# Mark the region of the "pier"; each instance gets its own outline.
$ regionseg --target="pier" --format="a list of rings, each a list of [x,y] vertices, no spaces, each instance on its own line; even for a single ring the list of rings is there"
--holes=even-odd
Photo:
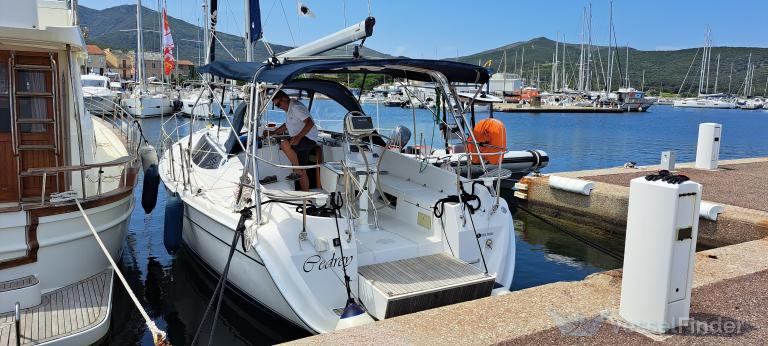
[[[523,105],[512,103],[495,103],[493,106],[495,112],[514,113],[622,113],[626,111],[624,109],[611,107],[592,107],[570,106],[537,106]]]
[[[393,318],[356,328],[334,332],[294,341],[294,345],[387,343],[393,345],[418,344],[465,344],[469,345],[514,344],[648,343],[653,342],[682,343],[711,343],[727,341],[734,343],[759,343],[768,336],[768,313],[764,307],[768,302],[768,237],[768,204],[762,194],[768,187],[764,177],[768,175],[768,157],[721,161],[717,170],[697,170],[690,164],[679,164],[675,174],[684,174],[703,185],[703,200],[722,205],[725,211],[717,216],[716,221],[700,218],[698,243],[701,248],[710,248],[696,254],[691,301],[691,323],[663,334],[651,333],[628,324],[618,315],[623,271],[619,269],[597,273],[577,282],[559,282]],[[589,196],[550,188],[548,176],[526,178],[522,182],[526,187],[523,204],[538,214],[558,222],[587,224],[612,233],[623,234],[626,226],[630,179],[659,171],[660,166],[646,166],[637,168],[618,168],[556,173],[551,175],[589,180],[595,183]]]
[[[768,200],[762,193],[768,189],[768,158],[749,158],[751,159],[721,160],[718,170],[695,170],[692,163],[678,164],[676,173],[686,175],[703,185],[703,200],[724,206],[724,212],[717,217],[717,221],[700,218],[698,244],[705,247],[715,247],[735,244],[768,237]],[[626,168],[622,167],[572,172],[552,173],[551,175],[587,180],[595,183],[595,187],[588,196],[550,188],[548,176],[538,177],[527,177],[523,181],[527,186],[527,206],[538,214],[593,227],[622,235],[625,229],[629,194],[629,180],[659,171],[660,166],[644,166],[637,168]]]
[[[499,343],[508,344],[612,344],[624,342],[635,344],[663,341],[674,343],[710,343],[723,342],[723,336],[731,343],[757,344],[768,336],[768,312],[764,307],[768,300],[768,260],[763,254],[768,252],[768,238],[697,253],[692,299],[691,316],[699,324],[669,334],[655,335],[636,330],[620,321],[618,313],[622,273],[620,269],[594,274],[581,281],[553,283],[506,294],[439,308],[385,320],[361,327],[328,333],[294,341],[292,345],[352,345],[385,343],[389,345],[429,344],[484,345]]]

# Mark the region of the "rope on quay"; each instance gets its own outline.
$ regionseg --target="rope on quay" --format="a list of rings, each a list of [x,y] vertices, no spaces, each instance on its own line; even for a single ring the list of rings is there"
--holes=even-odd
[[[171,346],[170,342],[166,339],[166,333],[158,328],[154,322],[149,316],[130,287],[127,281],[119,269],[117,265],[94,228],[90,220],[81,205],[79,199],[75,198],[74,200],[83,216],[89,228],[112,267],[135,305],[144,319],[146,324],[153,336],[154,345]]]

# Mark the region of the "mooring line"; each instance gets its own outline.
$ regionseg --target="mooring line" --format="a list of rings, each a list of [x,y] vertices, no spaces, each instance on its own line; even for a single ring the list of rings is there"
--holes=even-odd
[[[581,236],[570,231],[566,230],[562,228],[550,221],[542,217],[519,205],[518,204],[517,208],[527,213],[537,219],[543,222],[561,232],[566,234],[575,239],[582,242],[587,245],[623,263],[623,254],[618,253],[614,251],[604,247]]]
[[[102,241],[80,203],[79,199],[75,198],[74,200],[83,216],[89,228],[112,267],[135,305],[144,319],[147,326],[152,334],[155,345],[170,345],[169,341],[166,338],[166,333],[158,328],[154,322],[149,316],[130,287],[127,281]]]

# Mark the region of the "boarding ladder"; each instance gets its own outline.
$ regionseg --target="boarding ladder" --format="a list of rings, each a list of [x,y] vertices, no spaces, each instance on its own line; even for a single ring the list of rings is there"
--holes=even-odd
[[[18,112],[19,108],[16,104],[12,105],[12,118],[14,125],[12,135],[14,154],[16,158],[18,195],[20,202],[29,197],[24,194],[23,183],[24,179],[42,175],[41,180],[41,195],[44,200],[47,176],[42,173],[33,173],[25,172],[24,166],[25,160],[25,153],[32,152],[48,152],[52,154],[53,163],[49,165],[51,156],[46,155],[41,158],[49,160],[45,167],[59,167],[61,160],[60,156],[58,122],[60,110],[59,99],[59,85],[56,62],[53,53],[49,53],[48,65],[24,64],[17,64],[16,55],[11,55],[11,64],[13,72],[11,76],[11,99],[15,103],[22,99],[43,98],[47,99],[45,117],[22,117]],[[26,71],[49,73],[51,89],[47,91],[48,80],[44,82],[42,90],[23,91],[17,90],[16,80],[18,72]],[[53,132],[46,143],[23,144],[22,128],[32,128],[36,125],[43,125],[46,129],[45,133]],[[61,191],[58,173],[55,178],[56,191]],[[40,160],[40,157],[29,157],[33,159]],[[52,113],[47,110],[50,105]],[[34,140],[39,143],[44,140]]]

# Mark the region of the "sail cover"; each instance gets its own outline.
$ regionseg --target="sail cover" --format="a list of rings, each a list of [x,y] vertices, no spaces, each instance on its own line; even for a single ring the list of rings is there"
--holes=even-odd
[[[162,37],[163,51],[163,58],[164,72],[166,76],[170,76],[171,72],[175,67],[175,60],[173,56],[174,43],[171,34],[168,20],[166,10],[167,9],[163,8],[163,33]]]
[[[262,27],[260,15],[260,9],[258,0],[249,0],[249,18],[250,22],[249,27],[249,34],[250,42],[252,43],[259,40],[262,36]]]

